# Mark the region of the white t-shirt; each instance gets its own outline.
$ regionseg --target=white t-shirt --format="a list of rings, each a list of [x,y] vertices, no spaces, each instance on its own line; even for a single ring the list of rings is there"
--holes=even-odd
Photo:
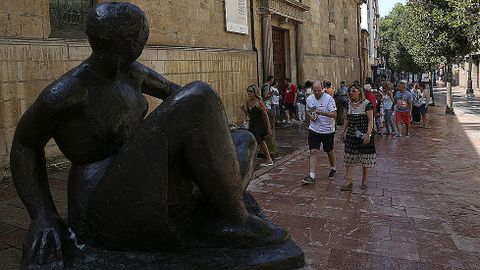
[[[307,97],[306,103],[307,107],[306,111],[312,111],[314,108],[316,111],[327,112],[333,112],[337,110],[334,98],[327,93],[323,93],[319,100],[316,99],[314,94]],[[321,115],[317,115],[317,119],[314,121],[310,121],[309,129],[315,132],[322,134],[329,134],[335,132],[335,120],[336,119]]]
[[[275,86],[271,86],[272,94],[273,94],[272,99],[272,103],[278,105],[280,102],[280,96],[279,91]]]
[[[307,97],[311,95],[312,93],[313,95],[313,89],[310,87],[306,89],[305,92],[305,96]]]

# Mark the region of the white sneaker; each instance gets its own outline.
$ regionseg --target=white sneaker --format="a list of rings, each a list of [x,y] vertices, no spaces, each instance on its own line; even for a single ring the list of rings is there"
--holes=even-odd
[[[271,162],[269,162],[261,163],[260,166],[263,167],[273,166],[274,164],[272,160]]]

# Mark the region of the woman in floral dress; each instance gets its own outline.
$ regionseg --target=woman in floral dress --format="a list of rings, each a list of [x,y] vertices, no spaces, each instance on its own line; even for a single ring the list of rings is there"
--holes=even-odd
[[[363,92],[359,87],[352,85],[349,89],[349,100],[346,118],[346,120],[343,127],[342,138],[345,144],[345,149],[344,160],[346,167],[346,182],[341,188],[342,191],[351,191],[353,186],[352,179],[352,171],[354,166],[362,166],[363,174],[361,188],[363,190],[367,189],[368,173],[368,168],[374,167],[376,164],[376,153],[374,141],[372,134],[374,119],[374,108],[372,103],[366,99]]]

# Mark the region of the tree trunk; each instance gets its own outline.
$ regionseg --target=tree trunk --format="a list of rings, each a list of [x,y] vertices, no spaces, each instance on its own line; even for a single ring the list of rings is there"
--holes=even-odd
[[[446,114],[454,114],[453,102],[452,85],[452,69],[451,65],[448,65],[446,69],[447,90],[446,99]]]

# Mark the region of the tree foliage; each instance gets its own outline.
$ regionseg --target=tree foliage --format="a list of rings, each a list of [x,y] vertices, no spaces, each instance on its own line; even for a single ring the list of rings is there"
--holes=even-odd
[[[392,68],[399,71],[429,70],[441,63],[451,64],[460,61],[470,53],[478,51],[480,47],[480,24],[477,20],[480,16],[480,0],[408,0],[406,5],[397,4],[388,16],[381,18],[380,25],[381,54],[387,59],[387,64]]]
[[[405,41],[405,45],[410,53],[415,56],[415,62],[425,68],[432,67],[441,63],[445,63],[450,64],[458,61],[474,50],[466,29],[459,22],[459,18],[455,8],[455,2],[460,2],[465,0],[456,1],[450,0],[409,0],[406,5],[406,20],[404,26],[401,30],[401,35]]]
[[[393,70],[401,72],[410,72],[415,73],[420,71],[420,67],[415,62],[413,57],[404,45],[400,30],[403,26],[405,19],[405,6],[401,4],[397,4],[389,15],[381,18],[379,23],[380,33],[380,45],[379,52],[385,59],[388,66]]]
[[[452,26],[459,29],[463,29],[471,46],[471,50],[477,52],[480,48],[480,25],[479,21],[480,15],[480,0],[449,0],[453,8],[453,17]]]

